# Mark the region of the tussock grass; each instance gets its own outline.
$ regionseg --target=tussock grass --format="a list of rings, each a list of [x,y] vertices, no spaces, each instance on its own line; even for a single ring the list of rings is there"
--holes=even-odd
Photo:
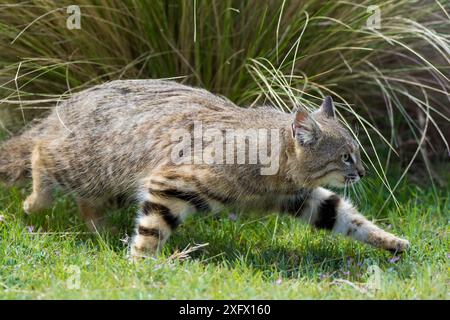
[[[312,109],[317,106],[324,95],[332,94],[339,105],[339,115],[353,125],[357,123],[367,163],[393,196],[396,185],[390,186],[386,178],[390,162],[398,160],[398,154],[404,154],[405,173],[416,159],[422,157],[430,176],[437,177],[430,165],[430,156],[448,160],[449,98],[450,27],[449,4],[443,1],[383,1],[378,3],[381,16],[380,29],[370,29],[366,23],[372,12],[366,11],[373,1],[254,1],[85,1],[77,2],[81,11],[81,30],[69,30],[66,26],[68,2],[27,1],[0,5],[0,97],[0,109],[16,110],[16,121],[22,124],[72,93],[105,81],[128,78],[176,78],[182,82],[204,87],[214,92],[225,95],[242,106],[268,103],[287,112],[299,107]],[[382,160],[379,155],[379,148],[390,150]],[[4,115],[1,126],[9,129]]]

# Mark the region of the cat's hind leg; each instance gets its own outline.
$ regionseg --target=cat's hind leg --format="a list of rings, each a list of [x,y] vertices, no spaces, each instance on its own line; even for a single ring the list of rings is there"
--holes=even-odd
[[[31,164],[32,182],[33,180],[32,192],[26,199],[23,204],[23,208],[26,213],[29,214],[41,211],[50,207],[53,201],[52,194],[53,185],[47,174],[48,169],[44,160],[44,156],[42,152],[39,144],[38,143],[32,151],[31,160]]]
[[[409,242],[381,229],[358,212],[356,208],[347,200],[324,188],[317,188],[312,190],[309,196],[302,203],[297,206],[299,209],[290,213],[299,217],[310,224],[314,227],[320,229],[324,229],[350,237],[354,239],[371,245],[380,248],[395,252],[403,252],[409,248]]]
[[[108,226],[106,219],[106,216],[104,210],[103,202],[98,200],[94,200],[77,197],[76,200],[79,210],[80,214],[86,225],[90,232],[104,231]]]

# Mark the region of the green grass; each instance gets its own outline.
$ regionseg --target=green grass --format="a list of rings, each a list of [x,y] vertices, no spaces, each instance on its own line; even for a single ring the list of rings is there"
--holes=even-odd
[[[412,242],[412,249],[394,262],[392,254],[322,232],[314,231],[291,218],[272,215],[267,216],[239,215],[234,220],[225,212],[218,216],[192,216],[174,235],[157,259],[150,259],[136,265],[126,259],[126,244],[119,239],[130,233],[134,212],[133,208],[111,214],[110,218],[121,230],[121,237],[104,234],[89,234],[78,216],[73,200],[69,197],[58,197],[54,207],[40,215],[26,216],[20,208],[26,189],[0,189],[0,216],[0,299],[93,299],[217,299],[267,299],[349,299],[362,298],[385,299],[449,299],[448,263],[449,259],[449,190],[441,190],[438,194],[403,183],[399,188],[397,198],[401,204],[398,209],[392,205],[378,215],[374,216],[387,193],[376,186],[368,188],[360,206],[366,214],[394,233],[405,237]],[[208,245],[191,253],[190,259],[175,259],[173,253],[195,243]],[[73,267],[80,270],[80,289],[70,287]],[[377,266],[380,272],[379,282],[375,280],[372,266]]]
[[[448,298],[449,223],[449,187],[438,189],[439,183],[424,189],[412,185],[404,175],[415,159],[423,157],[429,170],[437,168],[435,158],[447,161],[442,172],[448,172],[448,143],[445,132],[450,120],[448,112],[450,32],[449,1],[408,1],[297,1],[224,0],[216,1],[154,1],[80,0],[82,30],[66,29],[66,7],[72,1],[56,2],[33,0],[20,5],[0,4],[0,128],[13,131],[69,94],[102,82],[119,79],[178,77],[178,81],[202,87],[226,96],[242,106],[266,103],[287,111],[296,107],[313,108],[329,93],[336,99],[339,117],[347,120],[360,138],[364,159],[375,180],[361,188],[357,186],[359,207],[370,217],[411,241],[413,249],[394,262],[388,253],[310,229],[287,217],[240,216],[233,222],[226,212],[217,217],[210,216],[190,218],[171,239],[159,258],[137,265],[130,264],[126,258],[126,244],[111,235],[87,234],[70,197],[59,197],[54,208],[38,216],[27,217],[20,208],[27,189],[0,189],[0,298],[375,298]],[[374,4],[380,5],[382,21],[380,30],[366,29],[367,7]],[[110,216],[122,229],[122,236],[130,233],[134,212],[130,209]],[[188,260],[175,259],[173,253],[195,243],[209,243],[191,254]],[[80,268],[80,288],[71,290],[67,286],[71,268]],[[373,265],[381,270],[380,280],[373,282]],[[441,181],[450,182],[448,174]]]

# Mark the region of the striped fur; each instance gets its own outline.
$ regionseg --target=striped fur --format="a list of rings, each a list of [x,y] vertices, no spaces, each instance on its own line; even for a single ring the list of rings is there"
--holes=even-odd
[[[25,212],[34,213],[51,205],[53,188],[59,187],[76,195],[81,214],[93,231],[104,225],[103,215],[112,199],[118,206],[127,204],[125,200],[134,196],[140,201],[135,233],[130,248],[131,257],[137,258],[155,253],[189,214],[215,212],[227,207],[243,211],[280,212],[302,220],[314,227],[329,230],[385,249],[403,251],[408,247],[408,242],[382,230],[359,214],[349,201],[322,187],[326,185],[339,186],[355,182],[365,175],[357,144],[347,130],[336,120],[331,98],[325,99],[320,109],[310,114],[300,111],[294,115],[283,113],[268,107],[240,108],[228,100],[205,91],[169,81],[153,80],[126,80],[107,83],[81,92],[59,105],[55,111],[19,136],[0,146],[0,179],[11,181],[24,179],[30,171],[33,179],[33,192],[24,202]],[[260,174],[263,164],[261,160],[252,164],[189,163],[175,164],[170,157],[177,143],[172,138],[179,128],[193,135],[198,121],[204,130],[215,130],[224,135],[230,130],[236,132],[236,141],[246,141],[246,146],[259,151],[260,146],[251,145],[243,131],[255,129],[269,130],[279,137],[278,148],[269,147],[269,154],[277,159],[277,171],[269,175]],[[184,150],[178,150],[178,155],[185,156]],[[249,148],[245,152],[245,159],[249,157]],[[209,146],[205,142],[200,151]],[[197,161],[199,156],[191,151]]]

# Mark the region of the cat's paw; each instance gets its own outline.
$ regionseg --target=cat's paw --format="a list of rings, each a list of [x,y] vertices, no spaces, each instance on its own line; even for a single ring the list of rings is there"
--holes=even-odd
[[[29,195],[23,203],[23,210],[28,214],[36,213],[49,208],[49,206],[50,208],[52,203],[52,199],[50,195],[43,194],[39,195],[33,194]]]
[[[399,238],[394,238],[394,239],[389,242],[391,242],[388,248],[387,249],[392,252],[397,253],[401,253],[407,251],[410,247],[410,243],[408,240]]]
[[[380,230],[373,232],[369,233],[367,240],[371,245],[396,253],[400,253],[405,251],[409,249],[410,245],[409,241],[405,239],[399,238],[389,233]]]
[[[139,262],[144,260],[145,259],[145,255],[144,250],[142,250],[138,248],[134,245],[131,245],[129,248],[128,254],[128,258],[130,262],[135,263],[139,263]]]
[[[23,210],[24,210],[26,214],[31,214],[39,211],[42,210],[41,205],[40,207],[39,203],[34,195],[29,195],[23,203]]]
[[[155,258],[157,253],[157,250],[149,250],[148,248],[144,249],[139,247],[134,244],[132,244],[129,248],[128,255],[129,261],[133,263],[138,263],[150,258]]]

